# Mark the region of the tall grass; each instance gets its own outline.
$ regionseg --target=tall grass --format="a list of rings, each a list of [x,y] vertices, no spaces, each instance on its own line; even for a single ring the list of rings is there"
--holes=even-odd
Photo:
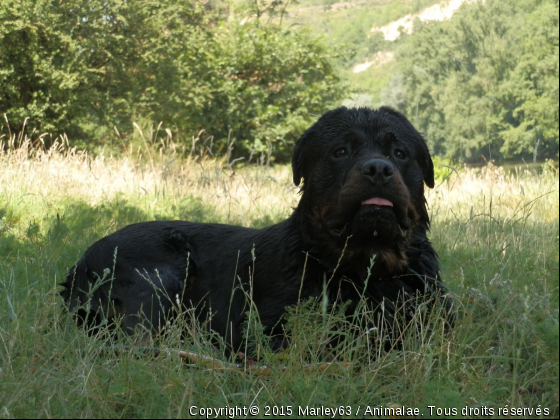
[[[453,410],[471,409],[465,417],[507,417],[502,408],[527,409],[521,417],[558,417],[558,281],[559,191],[558,173],[552,169],[538,175],[522,169],[508,175],[499,167],[454,171],[427,194],[432,218],[431,238],[440,256],[443,277],[456,301],[458,319],[451,333],[443,334],[436,318],[434,328],[404,332],[403,349],[389,352],[381,351],[375,332],[348,324],[340,308],[326,309],[309,301],[289,310],[287,327],[292,344],[281,354],[272,353],[253,313],[247,331],[259,367],[267,366],[267,371],[185,362],[176,350],[186,350],[226,362],[223,347],[212,345],[212,337],[186,314],[180,314],[161,340],[158,353],[130,346],[114,351],[102,340],[85,334],[62,312],[57,283],[93,241],[127,224],[144,220],[179,219],[262,227],[285,219],[299,198],[288,167],[260,165],[237,169],[238,163],[212,157],[203,141],[181,152],[166,134],[139,132],[138,145],[117,157],[108,155],[91,156],[57,140],[46,150],[23,136],[3,135],[0,157],[0,417],[188,417],[207,407],[258,407],[262,418],[268,406],[271,414],[291,413],[291,417],[313,416],[314,411],[299,411],[299,407],[351,407],[351,417],[372,417],[366,408],[401,407],[419,408],[419,415],[453,417]],[[357,366],[314,370],[314,364],[327,360],[361,363]],[[347,339],[327,355],[328,343],[334,334],[347,334]]]

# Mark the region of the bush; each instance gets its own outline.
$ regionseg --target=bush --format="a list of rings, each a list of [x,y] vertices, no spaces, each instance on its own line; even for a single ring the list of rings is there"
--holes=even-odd
[[[42,0],[0,0],[0,113],[7,114],[11,131],[19,131],[27,117],[27,129],[56,134],[66,133],[74,144],[89,148],[109,144],[116,134],[125,145],[129,142],[134,122],[163,123],[163,127],[184,134],[184,142],[203,130],[214,139],[214,144],[225,149],[229,141],[236,140],[234,153],[240,155],[274,148],[277,159],[287,159],[292,142],[309,122],[327,109],[341,95],[341,87],[329,60],[333,54],[307,32],[299,29],[286,29],[271,23],[266,25],[259,19],[245,22],[234,19],[224,20],[218,11],[220,4],[206,8],[195,0],[160,1],[92,0],[72,0],[61,2]]]

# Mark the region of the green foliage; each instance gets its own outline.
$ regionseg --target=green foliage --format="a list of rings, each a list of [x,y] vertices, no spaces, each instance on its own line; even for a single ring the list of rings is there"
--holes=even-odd
[[[436,0],[393,0],[389,2],[361,2],[347,3],[329,0],[308,1],[300,2],[299,6],[324,5],[324,9],[316,8],[304,9],[300,11],[290,20],[309,26],[314,32],[325,37],[325,41],[332,47],[337,48],[345,46],[347,50],[345,55],[340,56],[338,63],[343,69],[358,62],[363,61],[379,50],[387,48],[390,43],[385,41],[377,35],[371,33],[371,28],[383,26],[408,14],[415,13],[440,1]],[[334,3],[339,3],[337,7],[331,7]]]
[[[0,1],[0,112],[9,114],[12,128],[17,129],[27,117],[33,119],[39,130],[50,131],[59,128],[66,129],[75,114],[67,105],[76,99],[76,91],[82,81],[79,68],[81,63],[68,59],[79,55],[77,43],[72,42],[70,34],[66,32],[59,13],[54,13],[49,1],[24,2],[4,0]],[[79,20],[77,16],[71,15],[72,20]]]
[[[284,29],[273,23],[266,25],[259,20],[244,22],[234,19],[223,20],[220,3],[205,8],[196,0],[159,1],[93,0],[74,0],[59,2],[44,0],[0,0],[0,113],[6,113],[11,131],[20,130],[26,117],[28,130],[67,134],[74,144],[91,148],[117,138],[126,145],[131,136],[133,122],[155,123],[184,134],[185,142],[202,130],[214,137],[216,145],[225,149],[229,141],[236,140],[237,154],[248,154],[253,150],[261,151],[273,144],[279,158],[285,158],[296,136],[311,120],[310,114],[323,113],[341,93],[337,77],[329,62],[332,54],[304,30]],[[273,2],[276,8],[283,2]]]
[[[58,284],[68,270],[94,241],[129,223],[162,218],[187,218],[194,221],[215,221],[261,227],[284,219],[299,196],[291,183],[289,169],[283,166],[242,168],[234,173],[210,160],[194,162],[164,153],[149,163],[144,157],[128,154],[120,158],[56,153],[31,158],[22,149],[0,152],[0,405],[2,418],[181,418],[205,416],[190,408],[258,407],[263,418],[267,406],[285,410],[291,405],[293,417],[314,417],[297,409],[352,406],[352,418],[389,417],[366,414],[367,407],[417,407],[425,418],[434,418],[429,407],[473,410],[461,417],[505,418],[499,408],[525,408],[526,417],[536,417],[537,407],[549,418],[558,418],[558,280],[559,223],[558,172],[553,166],[539,175],[522,170],[510,177],[499,166],[453,172],[446,182],[429,191],[427,196],[432,220],[430,236],[440,257],[442,276],[454,299],[458,322],[445,334],[441,319],[435,317],[403,329],[402,348],[386,352],[380,344],[384,341],[383,331],[367,328],[370,311],[358,311],[356,322],[343,316],[343,309],[308,300],[287,311],[285,330],[291,340],[284,352],[270,353],[270,342],[252,310],[247,326],[250,346],[245,350],[266,373],[260,375],[246,358],[248,370],[225,365],[186,362],[178,357],[178,350],[192,351],[217,361],[231,361],[211,333],[187,313],[180,313],[158,341],[159,353],[127,341],[115,343],[84,334],[63,311]],[[345,368],[335,364],[323,371],[313,364],[331,360],[360,365]],[[48,183],[32,182],[48,178]]]
[[[448,159],[444,159],[438,156],[433,156],[432,158],[434,166],[434,177],[436,184],[439,184],[448,180],[449,180],[455,166],[453,162]]]
[[[558,97],[559,91],[558,2],[553,0],[488,0],[464,5],[450,21],[417,24],[415,33],[405,39],[399,49],[399,74],[393,78],[391,90],[399,92],[392,104],[403,110],[426,135],[434,152],[467,161],[479,159],[482,154],[485,158],[558,157]]]
[[[193,82],[190,91],[177,92],[177,80],[181,77],[192,77],[204,74],[204,69],[196,65],[200,58],[199,44],[205,35],[203,10],[194,2],[182,0],[163,6],[151,1],[132,2],[121,0],[75,0],[60,2],[41,0],[14,1],[2,0],[0,10],[0,111],[7,114],[12,131],[18,130],[25,118],[29,117],[28,128],[58,133],[64,132],[84,145],[92,141],[100,141],[98,128],[102,127],[101,133],[111,132],[114,126],[120,131],[127,131],[137,115],[155,116],[163,107],[174,114],[186,98],[200,94]],[[181,59],[180,55],[188,59],[186,63]]]
[[[324,48],[311,40],[306,32],[263,26],[258,19],[244,24],[232,23],[219,25],[215,35],[216,47],[210,60],[210,66],[219,80],[213,93],[212,103],[204,113],[205,127],[210,127],[217,138],[230,137],[237,140],[235,144],[243,150],[260,152],[267,151],[270,143],[274,149],[274,157],[286,161],[291,157],[294,141],[307,127],[320,114],[341,95],[334,69],[325,58]]]

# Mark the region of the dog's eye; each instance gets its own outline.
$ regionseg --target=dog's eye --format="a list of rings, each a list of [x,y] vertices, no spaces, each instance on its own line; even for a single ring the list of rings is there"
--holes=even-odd
[[[346,148],[345,147],[341,147],[334,152],[333,156],[336,158],[341,158],[346,157],[348,156],[348,152]]]
[[[394,154],[394,156],[400,159],[404,159],[406,158],[406,154],[400,149],[395,149]]]

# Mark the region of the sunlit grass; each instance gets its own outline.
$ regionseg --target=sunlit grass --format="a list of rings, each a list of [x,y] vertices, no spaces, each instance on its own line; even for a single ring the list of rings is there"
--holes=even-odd
[[[261,228],[286,218],[298,201],[298,189],[292,185],[290,167],[260,165],[238,168],[241,163],[204,156],[202,149],[186,153],[168,142],[149,137],[118,157],[87,155],[60,143],[47,150],[31,147],[23,137],[16,149],[14,137],[3,136],[4,150],[0,156],[0,417],[189,417],[191,407],[259,406],[262,417],[267,406],[292,407],[292,416],[299,416],[298,407],[352,407],[353,417],[363,417],[367,406],[403,406],[419,408],[423,415],[430,416],[429,405],[441,408],[492,408],[499,418],[498,408],[548,409],[551,418],[558,414],[558,239],[559,232],[558,173],[552,169],[539,175],[520,169],[510,175],[493,165],[477,170],[459,168],[427,194],[432,220],[431,238],[440,256],[443,278],[456,300],[458,319],[453,331],[445,336],[434,319],[434,329],[406,333],[403,349],[387,353],[376,347],[375,332],[358,331],[327,356],[336,360],[361,363],[358,368],[322,372],[303,368],[306,364],[319,362],[325,359],[329,332],[352,330],[337,307],[326,315],[319,306],[307,304],[290,311],[288,327],[293,342],[284,353],[272,354],[255,318],[250,320],[253,350],[259,355],[259,364],[271,367],[268,376],[232,369],[185,366],[175,350],[186,349],[225,360],[223,348],[212,345],[210,337],[186,316],[170,326],[160,345],[162,352],[145,354],[139,349],[100,352],[99,347],[106,342],[84,335],[61,310],[58,282],[93,241],[127,224],[145,220],[170,219],[231,223]]]

